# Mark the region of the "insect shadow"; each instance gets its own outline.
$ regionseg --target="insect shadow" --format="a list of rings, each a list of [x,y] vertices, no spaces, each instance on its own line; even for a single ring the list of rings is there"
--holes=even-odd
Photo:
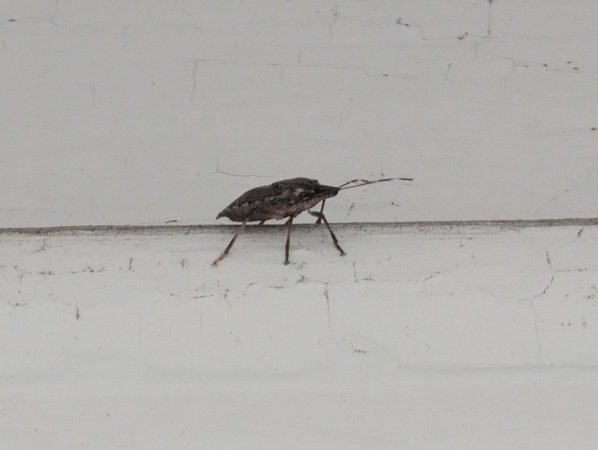
[[[360,179],[351,180],[339,186],[329,186],[320,184],[317,180],[305,178],[293,178],[278,181],[266,186],[257,187],[246,192],[221,211],[216,218],[226,217],[235,222],[242,222],[241,226],[222,253],[212,262],[212,266],[217,266],[229,253],[238,236],[243,232],[247,223],[252,222],[260,222],[261,226],[265,221],[274,219],[279,220],[287,218],[286,224],[288,228],[285,249],[285,264],[289,264],[290,238],[293,219],[301,213],[306,211],[313,216],[317,217],[316,223],[324,222],[330,233],[333,242],[342,257],[345,254],[329,224],[323,212],[326,199],[336,196],[341,190],[358,187],[370,184],[394,180],[413,181],[413,178],[386,178],[372,181]],[[309,210],[322,201],[320,212],[316,212]]]

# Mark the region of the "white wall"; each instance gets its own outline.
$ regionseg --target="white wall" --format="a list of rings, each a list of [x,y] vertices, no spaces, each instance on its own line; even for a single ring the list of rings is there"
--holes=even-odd
[[[0,226],[178,222],[209,223],[223,206],[250,187],[293,176],[308,176],[333,185],[354,177],[415,176],[413,186],[383,185],[348,192],[328,206],[331,221],[447,220],[452,219],[582,217],[598,216],[598,130],[598,50],[598,8],[594,0],[470,1],[185,1],[171,2],[39,1],[4,0],[0,14]]]
[[[509,230],[498,227],[393,227],[337,225],[336,230],[348,255],[340,258],[324,227],[301,227],[293,233],[291,264],[282,265],[285,230],[254,227],[239,239],[228,258],[216,270],[209,265],[230,239],[229,234],[207,229],[191,233],[22,236],[0,233],[0,250],[9,263],[0,267],[0,448],[254,449],[590,449],[598,447],[598,263],[598,226],[531,228]]]
[[[230,239],[230,228],[137,233],[22,234],[0,231],[0,448],[282,448],[294,444],[300,448],[593,448],[597,447],[598,349],[598,229],[595,220],[558,227],[536,228],[340,225],[334,227],[348,255],[340,259],[324,227],[301,227],[292,232],[290,265],[283,265],[284,229],[251,227],[217,269],[209,265]],[[0,6],[0,227],[96,224],[213,223],[216,213],[247,188],[287,177],[305,175],[334,185],[355,177],[414,176],[413,184],[385,184],[347,191],[326,206],[331,222],[362,221],[598,217],[598,61],[598,4],[596,0],[274,1],[42,1],[4,0]]]

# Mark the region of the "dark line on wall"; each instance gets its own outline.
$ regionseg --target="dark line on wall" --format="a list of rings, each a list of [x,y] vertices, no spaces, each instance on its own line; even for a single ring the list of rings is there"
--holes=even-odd
[[[29,236],[50,235],[85,235],[156,234],[180,234],[229,232],[239,226],[238,224],[217,225],[209,224],[199,224],[197,225],[96,225],[74,226],[38,227],[0,228],[0,235],[25,235]],[[368,222],[334,223],[334,227],[340,229],[352,229],[373,228],[381,230],[397,230],[414,228],[421,230],[443,228],[487,228],[510,229],[537,227],[582,226],[598,226],[598,218],[562,218],[558,219],[510,220],[477,220],[443,221],[389,222]],[[247,231],[252,232],[267,232],[273,229],[286,229],[282,223],[278,225],[256,226],[248,226]],[[297,229],[310,229],[318,226],[312,224],[296,224]]]

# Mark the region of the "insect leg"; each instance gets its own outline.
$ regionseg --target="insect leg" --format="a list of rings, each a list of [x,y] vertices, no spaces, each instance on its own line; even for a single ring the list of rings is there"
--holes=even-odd
[[[323,211],[326,199],[325,198],[322,202],[320,211],[320,215],[317,219],[315,223],[318,224],[320,224],[322,220],[321,214],[322,215],[323,215]]]
[[[286,265],[289,264],[289,259],[290,243],[291,227],[293,219],[293,216],[290,216],[286,224],[288,225],[288,229],[286,242],[285,249],[285,260],[284,264]]]
[[[219,256],[219,257],[214,260],[211,265],[213,266],[217,266],[219,262],[227,256],[234,243],[238,236],[239,235],[243,232],[246,224],[246,222],[243,222],[239,229],[234,235],[232,239],[225,249]]]
[[[339,243],[328,222],[323,213],[308,211],[311,215],[322,219],[326,225],[329,231],[335,246],[340,252],[341,256],[345,255],[345,254],[344,250],[340,247]]]

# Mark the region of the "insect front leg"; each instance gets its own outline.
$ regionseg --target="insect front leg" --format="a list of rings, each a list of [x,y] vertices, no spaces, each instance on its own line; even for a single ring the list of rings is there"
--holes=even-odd
[[[213,266],[217,266],[219,262],[227,256],[234,243],[238,236],[239,235],[243,232],[246,224],[245,220],[240,227],[240,228],[234,235],[232,239],[225,249],[219,256],[219,257],[214,260],[211,265]]]
[[[318,224],[320,224],[322,220],[323,211],[326,199],[323,199],[322,202],[320,212],[320,217],[319,215],[315,223]]]
[[[342,256],[346,255],[345,254],[344,250],[340,247],[338,240],[332,230],[328,222],[323,213],[319,212],[316,212],[308,211],[311,215],[322,219],[327,227],[329,231],[335,246],[339,251]]]
[[[290,241],[291,229],[292,222],[293,220],[293,216],[290,216],[287,222],[285,223],[288,225],[288,229],[286,242],[285,249],[285,260],[284,264],[287,265],[289,264]]]

